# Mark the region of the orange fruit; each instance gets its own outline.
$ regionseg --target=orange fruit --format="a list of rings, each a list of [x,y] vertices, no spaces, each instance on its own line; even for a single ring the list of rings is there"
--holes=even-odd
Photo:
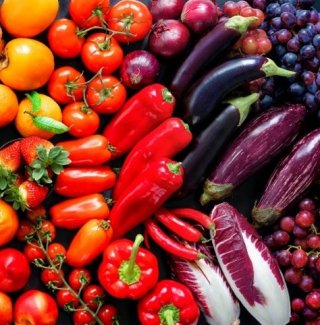
[[[13,90],[7,86],[2,84],[0,84],[0,127],[6,126],[14,120],[16,115],[17,115],[19,102],[17,96]]]
[[[0,292],[0,316],[1,324],[4,325],[11,325],[13,320],[13,304],[11,299],[10,296],[3,292]]]
[[[14,237],[18,229],[19,223],[18,215],[17,214],[16,210],[14,210],[12,206],[2,200],[0,200],[0,246],[2,246],[10,242]]]
[[[41,101],[41,106],[39,111],[33,113],[33,106],[31,101],[27,98],[23,99],[19,104],[18,112],[15,119],[15,125],[17,130],[23,137],[34,136],[38,136],[45,139],[49,139],[54,136],[54,133],[49,132],[43,130],[39,128],[34,124],[32,116],[31,116],[25,112],[29,112],[37,116],[49,117],[60,122],[62,121],[62,112],[60,107],[58,103],[50,97],[43,94],[39,94]]]

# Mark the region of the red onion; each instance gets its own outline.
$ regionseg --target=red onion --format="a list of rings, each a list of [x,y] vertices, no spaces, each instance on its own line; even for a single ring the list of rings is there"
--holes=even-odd
[[[159,74],[160,70],[160,64],[157,58],[151,53],[147,51],[143,50],[134,50],[126,55],[120,68],[120,77],[124,85],[132,89],[138,89],[150,84],[154,82],[157,78]]]
[[[217,24],[218,20],[218,10],[217,5],[210,0],[188,0],[185,4],[182,10],[181,17],[181,21],[189,27],[193,32],[198,33],[203,33],[211,29]]]
[[[176,56],[182,53],[186,48],[189,42],[190,38],[190,33],[188,28],[181,22],[177,20],[171,19],[161,20],[155,23],[149,36],[149,47],[152,52],[158,55],[168,58]]]
[[[150,11],[152,15],[154,21],[160,20],[161,19],[177,19],[180,17],[185,0],[151,0],[149,6]]]

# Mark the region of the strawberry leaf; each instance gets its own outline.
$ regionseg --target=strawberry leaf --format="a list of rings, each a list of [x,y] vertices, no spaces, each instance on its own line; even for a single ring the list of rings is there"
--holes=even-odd
[[[42,105],[41,98],[38,92],[34,91],[30,92],[32,93],[26,93],[25,96],[31,101],[32,105],[32,111],[36,113],[37,112],[41,109],[41,103]]]

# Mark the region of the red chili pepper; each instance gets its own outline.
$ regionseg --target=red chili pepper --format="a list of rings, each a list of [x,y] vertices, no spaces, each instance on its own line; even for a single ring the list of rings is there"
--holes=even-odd
[[[56,146],[61,146],[69,152],[68,158],[72,161],[68,166],[95,166],[100,165],[105,163],[111,159],[111,154],[112,148],[107,139],[103,136],[99,134],[95,134],[87,137],[76,139],[63,141],[56,144]]]
[[[183,180],[183,170],[181,164],[166,158],[157,158],[150,163],[143,174],[139,174],[137,178],[128,186],[126,190],[115,203],[111,210],[109,218],[114,232],[114,238],[118,238],[121,237],[151,216],[155,211],[159,209],[168,198],[182,186]]]
[[[172,115],[175,105],[175,99],[166,87],[157,83],[147,86],[131,97],[124,105],[119,112],[118,111],[104,129],[103,134],[110,142],[115,149],[113,156],[115,158],[121,156],[130,150],[141,139],[166,119]]]
[[[176,215],[171,211],[164,208],[161,208],[154,213],[155,219],[165,226],[171,231],[183,239],[189,242],[198,242],[204,240],[203,234],[197,229],[190,224],[184,221]]]
[[[209,216],[195,209],[191,208],[176,208],[171,210],[171,212],[182,218],[186,218],[197,222],[201,225],[207,229],[211,230],[214,229],[215,225],[214,224]]]
[[[164,279],[158,282],[156,286],[144,297],[138,302],[138,314],[141,325],[196,325],[200,316],[200,311],[197,303],[189,288],[183,284],[173,280]]]
[[[107,165],[103,166],[81,167],[68,167],[62,172],[57,176],[54,186],[54,190],[57,194],[68,197],[76,197],[102,192],[110,189],[114,186],[116,179],[116,175],[114,171]]]
[[[145,227],[148,234],[153,240],[155,242],[165,251],[171,254],[187,260],[194,261],[198,259],[203,257],[203,255],[195,249],[189,246],[185,246],[177,241],[173,239],[164,232],[161,229],[156,222],[150,219],[145,222]]]
[[[127,239],[120,239],[113,242],[107,246],[103,254],[103,259],[98,269],[98,279],[100,283],[111,296],[118,298],[138,299],[145,295],[158,281],[159,273],[158,261],[155,255],[146,249],[139,247],[143,240],[143,236],[138,234],[134,242]]]
[[[187,125],[179,118],[172,117],[167,119],[144,137],[134,146],[126,158],[119,174],[113,193],[113,199],[117,200],[131,182],[133,182],[139,173],[143,173],[147,166],[154,158],[163,157],[172,158],[192,141],[192,135]]]
[[[88,221],[92,219],[96,219],[103,220],[108,218],[110,210],[107,202],[103,195],[99,193],[89,195],[65,200],[55,204],[50,208],[49,212],[52,221],[55,226],[66,229],[76,229],[81,227]]]

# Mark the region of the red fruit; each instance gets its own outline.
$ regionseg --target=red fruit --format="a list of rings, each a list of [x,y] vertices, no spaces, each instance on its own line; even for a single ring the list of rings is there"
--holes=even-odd
[[[11,144],[0,150],[0,174],[2,177],[2,169],[3,171],[16,172],[20,167],[21,163],[21,159],[20,142],[22,141],[16,141]]]

